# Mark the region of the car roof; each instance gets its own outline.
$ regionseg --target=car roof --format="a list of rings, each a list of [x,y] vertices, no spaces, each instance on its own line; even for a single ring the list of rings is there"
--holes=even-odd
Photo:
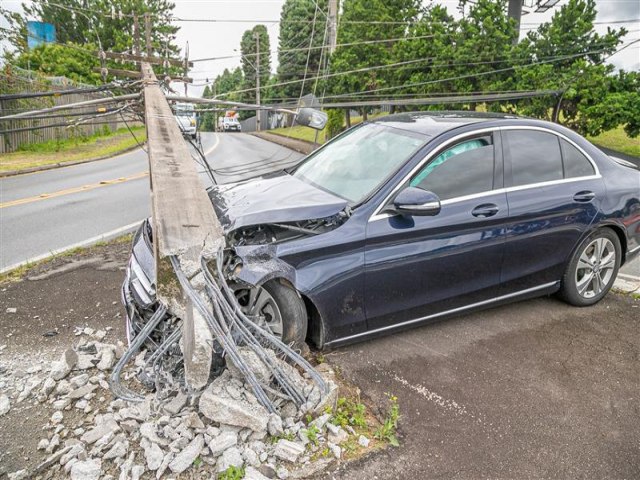
[[[428,111],[426,112],[411,112],[396,114],[380,117],[371,122],[389,126],[400,129],[407,130],[426,135],[432,137],[444,132],[450,130],[466,125],[490,121],[521,119],[523,118],[513,115],[495,113],[455,111]]]

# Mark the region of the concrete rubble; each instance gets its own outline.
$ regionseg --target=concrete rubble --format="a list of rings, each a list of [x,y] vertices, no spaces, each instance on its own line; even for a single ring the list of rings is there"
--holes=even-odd
[[[0,415],[6,413],[21,393],[25,402],[38,403],[51,411],[37,448],[47,454],[46,458],[34,471],[14,472],[8,478],[70,478],[74,480],[156,478],[167,478],[195,469],[209,473],[211,478],[231,467],[243,468],[246,479],[285,478],[304,478],[305,474],[323,469],[331,458],[340,459],[342,454],[341,444],[351,437],[342,427],[331,424],[332,416],[323,409],[334,406],[338,391],[330,368],[319,369],[331,392],[321,398],[313,381],[282,360],[276,360],[305,394],[304,402],[299,408],[290,400],[276,398],[277,413],[269,413],[258,401],[240,371],[233,367],[225,369],[204,390],[187,392],[179,381],[161,391],[147,393],[142,402],[135,403],[112,397],[107,379],[117,357],[122,355],[123,346],[104,343],[104,337],[89,336],[82,332],[77,346],[64,352],[58,360],[20,379],[21,385],[12,390],[13,394],[0,396]],[[143,391],[135,379],[138,368],[132,363],[124,372],[125,381]],[[268,370],[260,371],[260,360],[248,355],[262,381],[268,382]],[[363,437],[352,436],[353,442],[364,446]],[[308,439],[309,428],[314,430],[314,442]]]

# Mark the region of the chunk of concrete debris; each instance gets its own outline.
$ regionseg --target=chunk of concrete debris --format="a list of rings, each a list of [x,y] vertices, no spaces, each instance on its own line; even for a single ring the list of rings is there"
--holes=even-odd
[[[123,441],[119,441],[114,444],[107,452],[103,457],[104,460],[125,457],[128,451],[129,443],[125,440]]]
[[[240,468],[244,465],[244,461],[239,449],[235,447],[233,447],[226,450],[218,461],[217,468],[219,472],[222,472],[233,466],[234,467]]]
[[[4,415],[10,411],[10,401],[7,395],[1,395],[0,398],[0,417]]]
[[[6,313],[10,314],[14,314],[17,313],[17,308],[13,307],[10,307],[6,308]]]
[[[145,471],[144,466],[140,465],[134,465],[131,470],[131,480],[138,480],[141,478]]]
[[[78,354],[72,349],[67,349],[64,353],[59,361],[53,363],[52,368],[50,373],[50,377],[57,381],[62,379],[67,376],[76,365],[78,361]]]
[[[41,389],[41,395],[42,393],[45,397],[49,395],[50,395],[56,386],[56,382],[53,378],[49,377],[48,376],[45,380]]]
[[[255,352],[248,347],[240,347],[238,350],[239,356],[243,359],[249,370],[253,372],[259,382],[265,384],[270,383],[271,372],[268,366],[259,358]],[[244,382],[245,381],[245,377],[230,357],[228,357],[227,364],[229,371],[234,378],[237,378]]]
[[[366,436],[362,435],[360,435],[358,439],[358,444],[364,448],[367,448],[369,445],[370,441]]]
[[[115,363],[116,358],[115,357],[115,350],[110,348],[106,348],[102,350],[102,354],[99,363],[97,364],[97,368],[102,371],[109,370],[112,368]]]
[[[255,468],[251,466],[248,466],[247,468],[246,466],[244,480],[269,480],[269,477],[267,477],[261,473]]]
[[[182,473],[193,464],[194,460],[199,456],[204,446],[204,437],[200,434],[195,437],[181,452],[176,455],[169,465],[170,470],[174,473]]]
[[[76,389],[72,391],[68,394],[68,398],[72,399],[73,400],[81,398],[90,393],[94,391],[97,387],[97,385],[91,384],[87,384],[83,386]]]
[[[81,441],[87,444],[92,444],[96,442],[102,438],[110,434],[117,432],[120,428],[115,420],[109,419],[98,425],[92,429],[84,433],[81,438]]]
[[[328,436],[327,437],[328,442],[335,444],[340,444],[348,439],[348,434],[342,427],[329,423],[327,423]]]
[[[332,443],[330,443],[328,444],[329,448],[336,459],[340,459],[342,454],[342,450],[339,446]]]
[[[276,437],[283,434],[284,431],[283,426],[282,419],[279,415],[275,414],[270,414],[267,426],[269,435]]]
[[[171,415],[175,415],[181,411],[185,406],[187,402],[188,397],[181,392],[177,392],[179,393],[174,397],[163,407],[166,412]]]
[[[91,459],[89,460],[75,462],[71,468],[70,475],[71,480],[96,480],[100,477],[101,471],[101,459]]]
[[[22,469],[15,472],[11,473],[8,474],[8,479],[11,480],[23,480],[29,477],[28,471],[26,469]]]
[[[280,439],[276,445],[276,447],[273,452],[274,456],[280,459],[294,463],[295,463],[300,455],[305,451],[305,447],[302,443],[290,441],[285,439]]]
[[[230,431],[225,431],[210,440],[209,444],[209,448],[213,456],[221,455],[224,451],[238,443],[238,436],[236,432]]]
[[[209,385],[200,398],[199,405],[199,409],[202,414],[213,421],[221,423],[250,429],[255,432],[266,431],[268,420],[268,413],[264,407],[257,403],[251,403],[242,399],[238,400],[230,397],[225,388],[220,388],[219,380],[226,378],[222,375]]]
[[[144,440],[141,444],[144,450],[144,454],[146,461],[148,470],[154,471],[158,470],[162,464],[164,457],[164,453],[158,444],[147,441],[149,440]]]
[[[57,425],[57,424],[61,423],[64,417],[63,413],[61,411],[57,411],[53,413],[50,420],[53,425]]]

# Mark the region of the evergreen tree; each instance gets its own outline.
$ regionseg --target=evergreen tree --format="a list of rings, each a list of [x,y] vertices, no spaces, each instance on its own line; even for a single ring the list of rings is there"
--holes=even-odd
[[[302,79],[306,70],[308,77],[315,77],[323,72],[328,62],[329,50],[323,47],[328,43],[328,32],[327,28],[328,16],[328,0],[286,0],[282,8],[280,19],[280,30],[278,50],[278,59],[277,82],[285,82]],[[314,90],[315,80],[303,83],[295,83],[276,87],[273,94],[281,99],[299,98],[302,89],[302,95],[308,94]]]

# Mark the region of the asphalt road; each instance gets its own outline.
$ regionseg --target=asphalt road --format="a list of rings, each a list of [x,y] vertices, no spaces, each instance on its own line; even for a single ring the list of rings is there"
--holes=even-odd
[[[578,479],[640,479],[640,423],[638,419],[640,328],[640,299],[610,293],[602,302],[590,308],[574,308],[552,297],[532,300],[468,315],[343,348],[325,355],[330,363],[338,366],[343,376],[357,385],[366,399],[385,416],[389,405],[387,394],[397,395],[400,409],[399,433],[401,446],[344,467],[323,477],[335,480],[406,479]]]
[[[129,229],[150,215],[150,202],[147,154],[140,149],[110,159],[35,173],[0,179],[0,270],[72,246]],[[225,134],[203,133],[202,138],[203,150],[212,168],[220,171],[215,176],[220,184],[264,173],[270,169],[283,168],[298,160],[302,155],[285,148],[247,134]],[[204,185],[212,184],[203,166],[198,166]]]

